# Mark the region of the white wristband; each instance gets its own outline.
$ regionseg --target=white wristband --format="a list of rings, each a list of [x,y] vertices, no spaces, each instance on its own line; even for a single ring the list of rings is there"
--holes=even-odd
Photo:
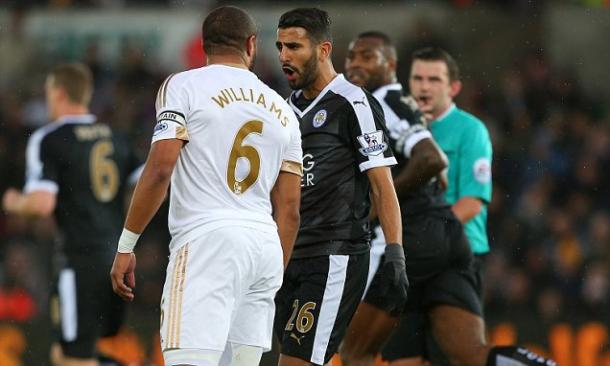
[[[132,253],[137,241],[140,236],[140,234],[135,233],[128,230],[124,228],[119,239],[117,251],[120,253]]]

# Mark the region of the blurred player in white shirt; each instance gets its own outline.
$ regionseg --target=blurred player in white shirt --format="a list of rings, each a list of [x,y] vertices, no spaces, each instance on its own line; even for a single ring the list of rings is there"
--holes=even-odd
[[[161,305],[161,343],[166,365],[184,365],[207,366],[229,363],[233,365],[257,365],[264,350],[270,349],[274,307],[273,299],[282,282],[283,269],[289,259],[299,223],[300,181],[302,173],[302,155],[299,125],[291,109],[280,96],[264,84],[250,70],[256,54],[256,25],[248,14],[236,7],[219,7],[207,16],[202,27],[205,51],[208,56],[208,66],[168,76],[157,94],[157,121],[147,162],[133,197],[111,273],[114,290],[124,299],[133,300],[135,260],[133,249],[137,239],[158,209],[171,180],[169,223],[171,236],[170,257]]]

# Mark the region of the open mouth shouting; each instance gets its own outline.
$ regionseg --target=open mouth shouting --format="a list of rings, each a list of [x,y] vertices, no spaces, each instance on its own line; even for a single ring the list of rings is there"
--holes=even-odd
[[[421,95],[423,96],[417,96],[416,99],[420,107],[427,106],[431,103],[432,100],[431,96],[425,95]]]
[[[282,70],[286,76],[287,80],[290,82],[294,82],[297,78],[298,71],[293,67],[289,65],[283,65],[282,68]]]

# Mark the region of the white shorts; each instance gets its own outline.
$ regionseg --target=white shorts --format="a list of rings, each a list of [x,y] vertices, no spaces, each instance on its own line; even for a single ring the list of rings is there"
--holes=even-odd
[[[257,229],[231,226],[220,228],[204,234],[197,240],[188,243],[171,253],[161,303],[161,347],[165,356],[168,350],[210,350],[222,352],[228,342],[259,347],[269,351],[271,347],[272,329],[275,310],[274,297],[282,282],[283,274],[283,253],[277,232],[265,232]]]

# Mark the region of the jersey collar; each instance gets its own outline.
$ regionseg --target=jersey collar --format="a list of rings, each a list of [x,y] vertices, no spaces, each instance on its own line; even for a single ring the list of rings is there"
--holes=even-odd
[[[322,99],[333,86],[335,84],[341,81],[345,81],[343,74],[337,74],[335,78],[329,82],[326,86],[310,104],[309,106],[302,111],[292,103],[292,95],[289,98],[289,103],[292,108],[297,115],[302,118],[306,114]],[[297,90],[299,91],[293,92],[293,95],[297,97],[302,93],[302,90]]]
[[[403,89],[401,84],[399,83],[392,83],[380,87],[373,92],[373,94],[378,100],[384,98],[388,91],[401,91],[401,93]]]
[[[65,115],[60,117],[55,121],[56,123],[65,124],[90,124],[95,123],[96,119],[97,119],[95,115],[91,114],[82,114],[78,115]]]
[[[434,120],[430,123],[442,121],[443,120],[457,108],[455,104],[456,103],[451,103],[451,104],[448,109],[444,112],[437,118]]]

